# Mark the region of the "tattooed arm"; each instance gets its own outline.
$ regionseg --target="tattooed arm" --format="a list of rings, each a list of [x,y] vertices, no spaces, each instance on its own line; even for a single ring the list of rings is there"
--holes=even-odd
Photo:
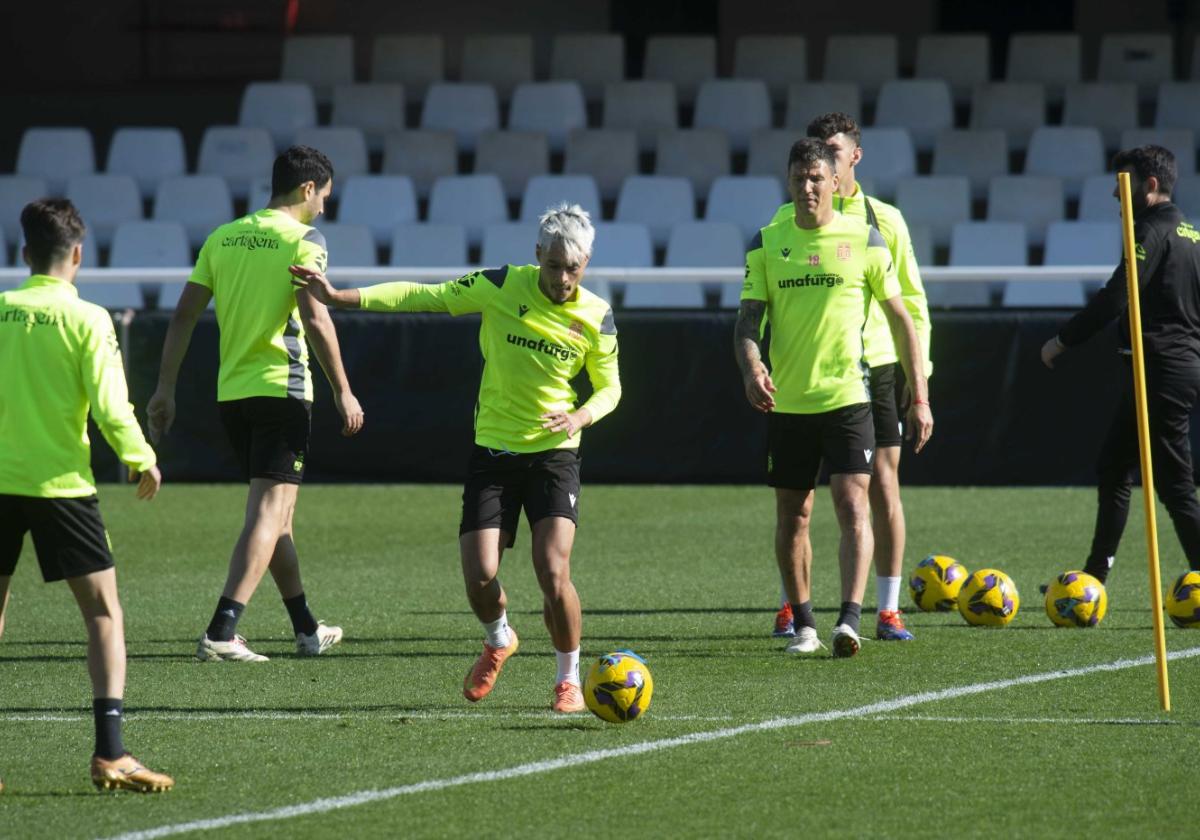
[[[735,328],[734,346],[735,358],[742,374],[746,396],[752,407],[764,413],[772,411],[775,404],[772,394],[776,390],[766,366],[762,360],[760,341],[761,325],[766,309],[766,301],[742,299]]]

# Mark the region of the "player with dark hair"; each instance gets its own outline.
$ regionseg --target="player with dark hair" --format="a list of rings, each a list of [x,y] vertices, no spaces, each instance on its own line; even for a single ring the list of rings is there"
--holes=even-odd
[[[866,362],[870,369],[871,403],[876,442],[876,451],[869,495],[875,544],[874,553],[877,597],[876,639],[902,642],[914,638],[904,625],[899,605],[907,528],[900,496],[899,469],[903,431],[901,420],[907,409],[906,394],[896,345],[880,302],[873,300],[863,335]],[[855,169],[863,156],[860,127],[851,116],[836,111],[819,116],[808,124],[806,136],[826,143],[834,153],[839,184],[832,203],[836,211],[862,220],[881,234],[891,256],[900,286],[900,296],[911,318],[920,341],[926,377],[933,371],[929,357],[930,321],[926,297],[905,219],[897,208],[863,192],[856,179]],[[776,636],[793,636],[795,629],[791,607],[785,601],[775,619]],[[778,208],[772,222],[794,217],[794,208],[790,202]]]
[[[797,626],[788,652],[808,654],[820,649],[811,608],[811,550],[809,530],[816,481],[822,461],[829,467],[832,496],[840,528],[841,607],[830,645],[835,656],[853,656],[859,649],[858,625],[873,541],[867,498],[876,444],[862,333],[873,301],[879,300],[914,397],[908,413],[918,452],[933,432],[919,339],[904,303],[887,246],[879,231],[860,220],[834,211],[833,196],[838,186],[835,153],[824,141],[806,138],[792,145],[786,178],[794,214],[763,227],[751,243],[734,342],[747,398],[754,408],[769,414],[767,474],[776,496],[776,558]],[[770,371],[762,360],[760,343],[764,316],[771,323]]]
[[[1200,505],[1196,497],[1190,441],[1190,418],[1200,394],[1200,234],[1170,199],[1178,175],[1174,155],[1163,147],[1148,145],[1118,152],[1113,161],[1114,170],[1129,173],[1135,226],[1134,233],[1143,339],[1150,438],[1155,490],[1168,511],[1191,570],[1200,570]],[[1128,293],[1124,258],[1106,284],[1088,304],[1041,348],[1042,361],[1050,368],[1065,350],[1081,344],[1119,317],[1119,348],[1123,391],[1098,459],[1098,508],[1092,544],[1083,570],[1104,582],[1110,572],[1126,523],[1133,480],[1140,463],[1130,359],[1132,354],[1127,317]]]
[[[21,252],[33,275],[18,289],[0,293],[0,494],[0,604],[4,604],[27,531],[31,534],[44,581],[66,580],[81,610],[88,634],[88,670],[92,681],[95,744],[90,773],[96,787],[151,792],[170,790],[173,778],[148,769],[123,749],[122,728],[126,664],[123,620],[109,538],[99,509],[86,426],[89,410],[105,438],[137,483],[138,498],[152,500],[162,484],[154,452],[147,443],[134,416],[112,318],[104,308],[80,300],[74,281],[81,263],[85,226],[75,207],[66,199],[42,199],[25,206],[20,218],[26,244]]]
[[[233,551],[226,582],[209,625],[199,641],[196,656],[203,661],[264,661],[268,658],[252,651],[236,632],[237,622],[265,572],[269,569],[291,619],[299,655],[318,655],[341,640],[343,629],[318,622],[309,609],[303,589],[293,531],[293,513],[309,447],[312,388],[306,337],[330,382],[345,436],[356,434],[363,426],[363,413],[346,380],[334,325],[324,305],[292,286],[288,267],[296,263],[324,270],[327,264],[325,238],[311,224],[322,212],[332,187],[333,167],[326,155],[309,147],[293,146],[277,157],[272,171],[272,195],[268,207],[219,227],[208,237],[177,305],[164,342],[158,386],[148,406],[151,438],[157,442],[170,429],[175,417],[175,389],[179,370],[197,320],[214,298],[221,340],[217,395],[221,419],[250,486],[243,529]]]

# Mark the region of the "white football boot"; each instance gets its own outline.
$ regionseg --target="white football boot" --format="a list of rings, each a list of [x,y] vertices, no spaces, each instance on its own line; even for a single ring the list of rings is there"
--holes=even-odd
[[[336,626],[329,626],[319,621],[315,634],[309,635],[301,633],[296,635],[297,654],[301,656],[316,656],[326,651],[331,647],[341,641],[343,637],[343,628]]]
[[[206,632],[199,641],[196,653],[196,658],[201,661],[217,662],[224,661],[251,662],[262,662],[269,661],[268,657],[256,653],[248,649],[245,638],[237,634],[231,641],[219,641],[208,639]]]
[[[808,654],[816,652],[824,646],[819,640],[817,632],[813,627],[800,627],[796,629],[795,634],[786,648],[786,652],[794,654]]]

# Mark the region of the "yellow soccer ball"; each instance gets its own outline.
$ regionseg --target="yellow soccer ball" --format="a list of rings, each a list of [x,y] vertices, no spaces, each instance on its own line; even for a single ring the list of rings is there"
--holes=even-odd
[[[1064,627],[1096,627],[1104,617],[1107,609],[1107,598],[1105,586],[1096,577],[1081,571],[1069,571],[1060,575],[1048,585],[1045,595],[1045,607],[1047,615],[1054,624]]]
[[[604,721],[612,723],[623,723],[631,721],[644,714],[650,704],[653,692],[653,680],[644,660],[629,650],[620,650],[601,657],[591,668],[584,684],[584,699],[589,710]]]
[[[965,582],[958,596],[958,609],[967,622],[973,625],[1002,627],[1008,625],[1015,617],[1019,608],[1019,596],[1014,583],[1008,575],[996,569],[982,569],[972,574]]]
[[[910,595],[915,605],[923,611],[954,611],[957,607],[957,598],[968,575],[966,568],[950,557],[932,553],[919,563],[908,581]]]
[[[1182,628],[1200,628],[1200,572],[1190,571],[1180,576],[1169,589],[1165,601],[1167,613],[1175,624]]]

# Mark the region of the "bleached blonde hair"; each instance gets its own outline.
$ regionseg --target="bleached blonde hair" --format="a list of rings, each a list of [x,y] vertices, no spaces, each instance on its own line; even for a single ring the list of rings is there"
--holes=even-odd
[[[579,205],[564,202],[548,209],[539,219],[538,245],[544,256],[557,241],[562,244],[569,259],[581,261],[591,256],[594,241],[595,231],[588,212]]]

